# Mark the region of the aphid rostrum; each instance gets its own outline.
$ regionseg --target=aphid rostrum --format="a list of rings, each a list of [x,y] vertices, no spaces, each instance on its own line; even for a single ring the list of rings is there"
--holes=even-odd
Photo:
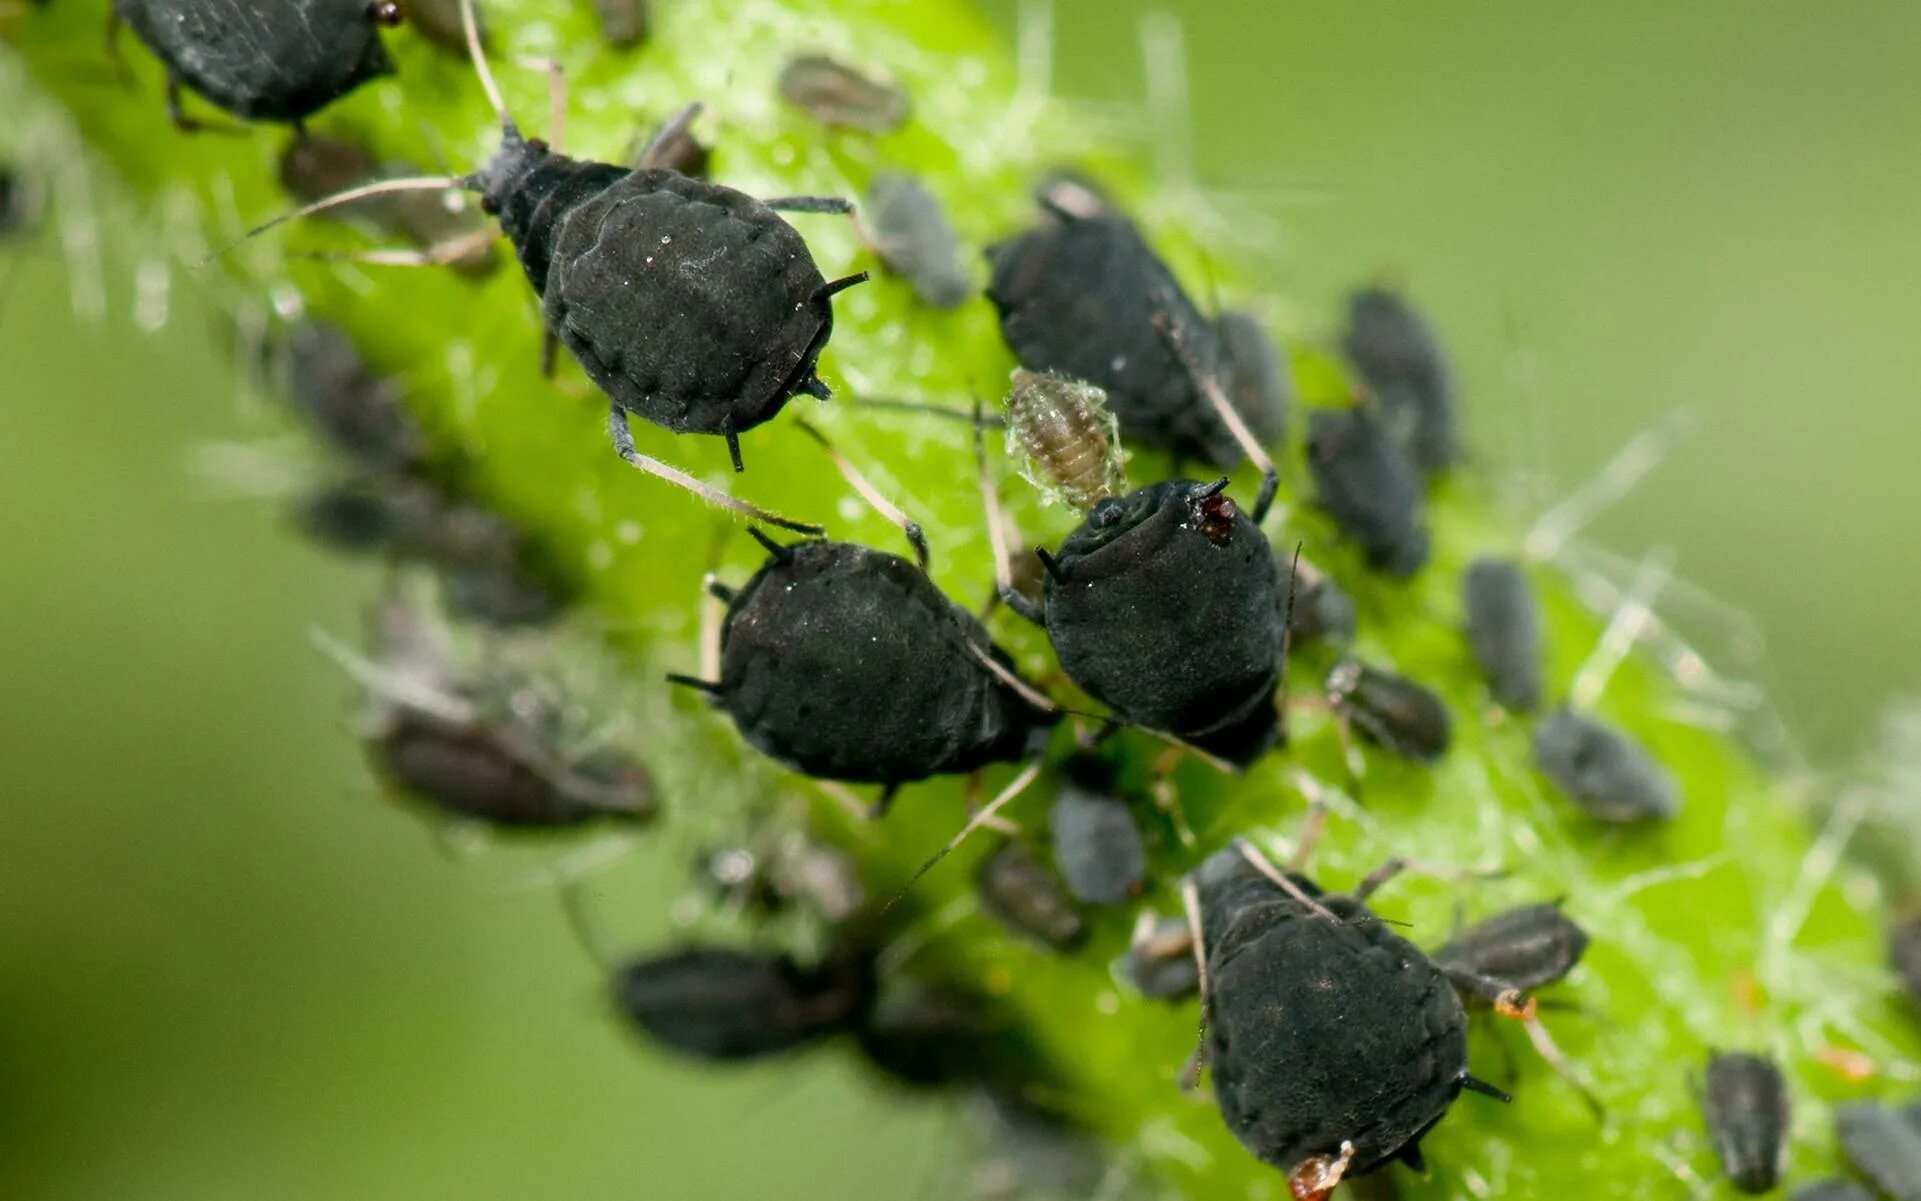
[[[1358,291],[1350,299],[1349,324],[1343,339],[1344,350],[1369,387],[1387,422],[1420,470],[1430,475],[1446,469],[1459,458],[1452,380],[1437,340],[1425,321],[1397,292],[1374,286]]]
[[[1771,1191],[1778,1185],[1785,1170],[1791,1111],[1787,1085],[1778,1066],[1767,1057],[1743,1053],[1717,1052],[1710,1057],[1700,1098],[1704,1121],[1717,1156],[1730,1182],[1741,1192],[1757,1195]]]
[[[974,281],[962,264],[960,240],[937,199],[917,177],[901,172],[884,172],[876,176],[867,190],[863,219],[875,251],[890,271],[907,281],[919,299],[932,308],[955,309],[974,293]]]
[[[1310,415],[1306,458],[1316,486],[1318,503],[1361,548],[1369,564],[1396,577],[1408,577],[1428,561],[1429,540],[1423,517],[1424,499],[1413,465],[1371,408],[1360,406],[1336,410],[1317,410]]]
[[[1083,939],[1087,927],[1063,885],[1040,860],[1018,842],[1008,841],[983,858],[975,872],[975,896],[982,910],[1009,931],[1057,951],[1071,950]]]
[[[401,5],[392,0],[119,0],[112,0],[108,40],[123,23],[161,61],[167,72],[166,98],[169,117],[182,131],[203,128],[182,110],[180,93],[184,86],[228,113],[245,120],[286,123],[299,127],[307,117],[368,81],[394,72],[393,62],[379,39],[378,28],[400,23]]]
[[[910,107],[907,95],[898,88],[875,79],[844,63],[823,54],[804,54],[793,57],[784,64],[776,82],[779,95],[823,124],[837,126],[877,135],[892,132],[906,122]]]
[[[1462,589],[1465,634],[1475,662],[1486,679],[1493,699],[1507,709],[1524,712],[1538,708],[1541,700],[1543,643],[1538,608],[1528,582],[1519,566],[1503,559],[1481,558],[1474,561],[1464,575]]]

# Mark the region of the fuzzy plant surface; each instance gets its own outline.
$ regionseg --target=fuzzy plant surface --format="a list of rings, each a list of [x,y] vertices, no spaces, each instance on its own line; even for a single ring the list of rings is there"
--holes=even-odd
[[[1512,1105],[1463,1095],[1422,1145],[1430,1171],[1386,1170],[1403,1198],[1686,1196],[1720,1184],[1692,1087],[1712,1047],[1769,1052],[1784,1065],[1795,1097],[1790,1179],[1809,1180],[1837,1169],[1830,1104],[1887,1091],[1921,1049],[1884,960],[1880,891],[1867,873],[1838,861],[1846,815],[1776,781],[1730,736],[1699,723],[1697,701],[1648,654],[1627,654],[1591,707],[1644,742],[1677,780],[1682,802],[1673,821],[1617,828],[1586,818],[1530,767],[1531,720],[1493,706],[1461,635],[1460,576],[1476,555],[1526,556],[1469,468],[1439,481],[1429,498],[1433,559],[1405,582],[1373,572],[1312,501],[1297,410],[1277,455],[1283,484],[1267,533],[1333,573],[1359,605],[1358,655],[1435,688],[1454,715],[1454,745],[1437,765],[1416,767],[1364,746],[1365,778],[1353,778],[1325,707],[1290,706],[1288,745],[1237,777],[1190,759],[1173,776],[1191,841],[1146,805],[1150,873],[1138,902],[1087,911],[1090,936],[1069,954],[1016,939],[976,911],[971,866],[1000,836],[982,834],[918,881],[880,922],[893,970],[972,991],[1025,1067],[1028,1097],[1096,1134],[1168,1196],[1278,1198],[1286,1181],[1234,1141],[1205,1088],[1183,1093],[1176,1080],[1195,1040],[1198,1003],[1145,1001],[1112,974],[1140,908],[1177,914],[1180,876],[1237,834],[1282,858],[1294,844],[1312,791],[1333,800],[1311,871],[1329,889],[1346,888],[1390,855],[1438,869],[1396,881],[1375,904],[1403,935],[1431,949],[1464,917],[1557,898],[1594,940],[1580,969],[1545,994],[1570,1004],[1548,1015],[1556,1039],[1606,1108],[1599,1122],[1511,1026],[1481,1017],[1469,1033],[1472,1070],[1512,1091]],[[872,896],[891,897],[966,818],[962,780],[909,785],[883,821],[859,822],[826,792],[757,755],[697,694],[669,694],[665,673],[698,671],[699,584],[707,571],[740,583],[763,557],[738,521],[620,463],[607,444],[605,402],[570,361],[543,380],[537,299],[510,260],[490,275],[372,265],[320,254],[377,245],[367,228],[307,220],[207,256],[292,203],[275,180],[285,129],[183,137],[167,123],[158,64],[129,39],[123,80],[99,51],[105,3],[62,0],[0,16],[11,56],[6,104],[61,130],[34,143],[50,179],[91,178],[130,224],[89,230],[54,206],[70,255],[98,245],[148,291],[205,289],[249,328],[303,314],[338,323],[379,371],[400,381],[444,475],[522,528],[580,597],[573,623],[596,633],[646,715],[628,746],[656,774],[667,821],[736,834],[801,823],[855,857]],[[1097,176],[1142,217],[1150,237],[1197,296],[1211,282],[1224,303],[1278,312],[1205,221],[1182,219],[1161,185],[1048,96],[961,0],[749,0],[723,5],[660,4],[644,45],[610,49],[588,4],[486,0],[490,40],[509,108],[531,133],[549,126],[548,77],[522,60],[551,57],[566,68],[565,150],[620,163],[653,125],[692,98],[708,105],[695,133],[713,149],[713,178],[756,195],[862,196],[879,171],[914,171],[946,205],[984,285],[979,250],[1034,221],[1034,182],[1063,163]],[[984,296],[938,312],[884,270],[847,218],[794,216],[826,277],[870,268],[875,282],[842,295],[821,369],[835,399],[791,402],[927,531],[934,581],[971,608],[988,596],[993,574],[967,425],[864,403],[907,400],[952,407],[999,399],[1014,364]],[[388,161],[465,172],[493,151],[499,131],[466,60],[403,28],[387,36],[399,70],[323,111],[311,130],[351,133]],[[747,472],[734,475],[722,441],[632,424],[640,450],[767,507],[827,526],[831,536],[898,551],[900,533],[860,503],[788,413],[741,438]],[[906,123],[884,135],[825,126],[776,95],[781,64],[812,50],[896,82],[912,102]],[[1549,697],[1564,698],[1606,627],[1553,562],[1528,562],[1549,628]],[[1290,341],[1298,393],[1306,407],[1352,403],[1343,367],[1308,331],[1275,328]],[[1029,676],[1081,711],[1098,708],[1061,678],[1042,635],[1002,609],[988,624]],[[1030,546],[1057,543],[1076,518],[1039,498],[994,446],[1002,498]],[[1005,811],[1044,855],[1051,774]],[[1310,645],[1291,655],[1294,698],[1317,696],[1335,652]],[[1115,736],[1134,785],[1166,746],[1126,730]],[[1166,457],[1136,450],[1128,471],[1137,485],[1174,472]],[[1232,490],[1251,499],[1256,477],[1244,465]],[[1015,769],[986,773],[990,795]]]

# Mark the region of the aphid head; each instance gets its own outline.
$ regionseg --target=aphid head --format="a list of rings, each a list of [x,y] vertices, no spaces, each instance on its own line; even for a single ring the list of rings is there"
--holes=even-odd
[[[510,119],[504,122],[500,147],[472,177],[472,187],[481,193],[481,209],[490,216],[498,216],[507,199],[521,189],[523,181],[552,155],[546,142],[540,139],[525,139]]]

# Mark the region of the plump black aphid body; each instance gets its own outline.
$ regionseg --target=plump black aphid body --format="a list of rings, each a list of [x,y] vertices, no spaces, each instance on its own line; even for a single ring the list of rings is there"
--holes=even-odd
[[[1350,302],[1349,326],[1343,340],[1344,348],[1416,466],[1431,475],[1453,464],[1460,457],[1451,378],[1436,338],[1426,323],[1398,294],[1378,287],[1355,292]]]
[[[1050,559],[1041,617],[1062,668],[1074,682],[1130,723],[1171,734],[1220,759],[1245,767],[1282,737],[1275,709],[1284,635],[1279,570],[1264,534],[1223,491],[1224,483],[1174,479],[1099,501]]]
[[[613,751],[604,751],[571,764],[546,751],[532,733],[506,724],[452,723],[424,713],[400,710],[390,714],[366,745],[375,769],[399,788],[451,816],[479,821],[503,828],[558,829],[598,820],[649,821],[657,811],[650,779],[642,766]]]
[[[1468,1083],[1465,1012],[1452,984],[1436,965],[1355,899],[1323,893],[1304,877],[1289,877],[1333,916],[1312,911],[1252,867],[1235,846],[1208,858],[1195,875],[1208,963],[1207,1041],[1217,1102],[1231,1131],[1257,1156],[1291,1174],[1307,1159],[1339,1157],[1345,1142],[1354,1144],[1348,1177],[1378,1169],[1397,1157],[1418,1163],[1418,1143]]]
[[[1251,314],[1233,310],[1221,312],[1215,322],[1221,350],[1225,389],[1237,412],[1260,444],[1274,446],[1283,441],[1294,391],[1288,367],[1268,333]]]
[[[1288,617],[1288,627],[1294,644],[1319,641],[1342,645],[1352,641],[1357,627],[1357,613],[1354,601],[1332,576],[1303,559],[1295,561],[1292,582],[1283,582],[1282,587],[1293,592],[1292,610]]]
[[[646,40],[651,28],[650,0],[593,0],[593,6],[601,24],[602,36],[610,46],[620,50],[631,49]]]
[[[1463,970],[1529,992],[1564,979],[1579,962],[1590,940],[1586,932],[1565,915],[1558,902],[1524,905],[1498,913],[1459,933],[1432,953],[1434,961],[1446,968]]]
[[[1131,221],[1084,188],[1066,183],[1042,192],[1050,216],[1036,227],[988,249],[993,274],[986,293],[998,309],[1003,336],[1023,367],[1054,372],[1104,388],[1126,439],[1229,468],[1243,455],[1170,342],[1167,329],[1181,332],[1200,371],[1221,375],[1220,339]]]
[[[1114,964],[1118,975],[1143,996],[1153,999],[1169,999],[1193,994],[1198,985],[1198,966],[1195,959],[1190,930],[1182,917],[1143,915],[1132,936],[1128,951]]]
[[[1838,1106],[1835,1113],[1836,1134],[1849,1164],[1891,1201],[1921,1201],[1921,1125],[1893,1108],[1870,1102],[1858,1102]]]
[[[803,966],[784,955],[756,955],[727,948],[691,948],[627,964],[617,972],[613,986],[619,1006],[643,1032],[667,1048],[710,1062],[756,1060],[791,1051],[848,1028],[871,992],[860,972],[844,962],[830,962],[818,967]]]
[[[943,310],[957,307],[973,293],[974,283],[962,262],[959,238],[937,199],[918,178],[905,173],[887,172],[877,175],[869,187],[864,217],[870,226],[876,252],[891,271],[905,279],[923,303]]]
[[[140,0],[112,0],[113,19],[125,23],[167,68],[170,89],[183,84],[221,109],[243,119],[296,124],[367,81],[393,72],[393,65],[378,36],[378,25],[398,22],[399,5],[383,0]]]
[[[1345,659],[1330,672],[1326,685],[1327,695],[1337,714],[1369,741],[1398,756],[1419,763],[1434,763],[1444,755],[1451,741],[1451,720],[1443,702],[1435,693],[1414,681],[1352,659]]]
[[[816,778],[895,785],[1026,756],[1057,718],[1041,711],[984,665],[986,656],[1012,671],[1010,662],[971,615],[947,598],[920,569],[901,557],[846,543],[811,541],[775,550],[759,571],[730,601],[722,633],[721,680],[707,686],[753,746],[798,771]]]
[[[1310,417],[1307,447],[1308,463],[1316,485],[1318,502],[1333,518],[1345,534],[1361,546],[1369,564],[1399,578],[1410,575],[1427,561],[1430,544],[1423,517],[1424,502],[1419,479],[1411,462],[1371,409],[1359,407],[1316,411]]]
[[[851,66],[821,54],[806,54],[793,57],[784,64],[776,83],[780,96],[824,124],[854,129],[871,134],[885,134],[898,128],[906,121],[910,107],[907,95],[897,88],[867,76]]]
[[[744,193],[662,168],[634,169],[561,156],[507,128],[501,148],[478,176],[487,211],[496,214],[541,302],[548,326],[617,407],[671,431],[735,436],[772,418],[798,392],[827,396],[814,368],[832,330],[831,292],[800,235],[768,206]]]
[[[1531,744],[1535,766],[1586,813],[1603,821],[1626,822],[1671,818],[1678,810],[1679,800],[1672,780],[1639,743],[1626,734],[1585,715],[1563,709],[1547,715],[1536,728]]]
[[[1481,558],[1471,563],[1463,578],[1464,629],[1471,650],[1496,702],[1510,710],[1531,711],[1539,706],[1542,692],[1542,639],[1538,608],[1528,581],[1518,565],[1505,560]]]
[[[486,226],[475,204],[450,205],[448,192],[406,191],[370,196],[336,211],[343,220],[363,219],[424,251],[442,254],[450,267],[470,276],[485,276],[498,267],[498,259],[493,241],[476,241],[473,236]],[[372,183],[381,178],[419,175],[418,169],[405,162],[382,164],[366,146],[339,136],[301,135],[290,141],[278,161],[278,178],[289,194],[304,203],[314,203],[348,189]],[[463,238],[459,255],[451,255],[450,248]]]
[[[1750,1054],[1717,1052],[1709,1059],[1701,1099],[1704,1120],[1719,1161],[1730,1182],[1740,1191],[1752,1194],[1766,1193],[1778,1185],[1785,1167],[1790,1117],[1790,1102],[1786,1083],[1778,1067],[1769,1058]]]
[[[1890,932],[1888,945],[1889,963],[1900,979],[1914,1005],[1921,1008],[1921,918],[1910,918],[1896,924]]]
[[[1857,1183],[1837,1178],[1810,1183],[1796,1188],[1790,1196],[1790,1201],[1875,1201],[1874,1195]]]
[[[1070,892],[1082,903],[1105,905],[1117,904],[1139,891],[1146,867],[1141,831],[1125,798],[1118,794],[1112,766],[1092,755],[1076,755],[1062,765],[1063,780],[1055,795],[1049,819],[1055,861]]]
[[[1019,843],[1008,841],[982,860],[974,876],[976,896],[982,910],[1010,932],[1055,950],[1067,951],[1078,945],[1086,933],[1085,922],[1062,884],[1041,861]]]

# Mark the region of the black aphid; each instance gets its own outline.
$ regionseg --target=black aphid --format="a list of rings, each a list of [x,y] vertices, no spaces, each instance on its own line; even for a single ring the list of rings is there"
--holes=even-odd
[[[865,1058],[891,1082],[913,1088],[946,1088],[969,1084],[1018,1089],[1031,1084],[1032,1064],[1020,1062],[1019,1032],[993,1011],[987,998],[950,988],[936,987],[898,974],[881,980],[876,998],[856,1019],[854,1035]]]
[[[1115,962],[1115,973],[1143,996],[1153,999],[1169,999],[1187,995],[1197,990],[1199,977],[1190,928],[1185,920],[1179,916],[1163,917],[1142,911],[1131,936],[1128,952]]]
[[[1085,923],[1062,884],[1033,854],[1019,843],[1008,841],[980,861],[974,879],[976,898],[982,910],[1010,932],[1056,950],[1067,951],[1078,945],[1086,933]]]
[[[1062,780],[1050,809],[1049,823],[1055,862],[1070,892],[1083,904],[1116,905],[1140,890],[1146,866],[1142,835],[1127,800],[1117,792],[1116,773],[1110,764],[1094,755],[1077,754],[1061,765]]]
[[[1308,464],[1316,486],[1318,504],[1330,514],[1346,535],[1360,545],[1369,564],[1397,577],[1409,576],[1427,561],[1430,543],[1424,523],[1422,490],[1412,463],[1375,414],[1367,406],[1313,412],[1310,418],[1307,445]]]
[[[394,72],[393,64],[378,36],[378,26],[398,24],[402,7],[392,0],[112,0],[110,31],[123,22],[166,68],[168,114],[183,131],[201,127],[180,108],[180,89],[184,86],[230,114],[246,120],[301,124],[307,117],[371,79]]]
[[[762,538],[770,557],[739,591],[715,585],[712,591],[728,605],[721,631],[718,680],[675,679],[710,693],[751,745],[803,774],[820,779],[883,784],[882,808],[899,785],[939,774],[964,773],[994,762],[1024,758],[1041,745],[1058,714],[1040,708],[977,620],[945,596],[918,566],[898,556],[847,543],[814,540],[784,547]]]
[[[391,180],[348,191],[257,228],[386,192],[454,186],[481,193],[483,210],[498,218],[541,302],[548,334],[571,351],[589,377],[611,401],[610,430],[616,449],[629,464],[737,512],[808,534],[819,529],[775,517],[639,452],[626,425],[630,413],[673,432],[725,437],[737,470],[741,468],[738,435],[774,417],[795,394],[830,395],[814,369],[833,328],[832,295],[865,279],[864,273],[825,282],[802,238],[775,210],[849,213],[846,200],[796,196],[768,202],[652,164],[635,169],[566,157],[538,139],[525,139],[512,119],[477,43],[471,0],[461,0],[477,74],[501,123],[501,147],[477,172],[452,180]],[[664,145],[699,112],[692,104],[657,133],[656,144]]]
[[[370,737],[366,748],[376,770],[398,788],[450,815],[506,828],[551,829],[571,827],[598,820],[650,821],[656,810],[651,782],[640,765],[614,752],[603,752],[571,762],[564,761],[532,732],[508,720],[451,722],[429,712],[396,709]]]
[[[1921,1201],[1921,1126],[1891,1107],[1869,1102],[1838,1105],[1835,1115],[1836,1133],[1848,1163],[1890,1201]]]
[[[1420,1167],[1419,1144],[1464,1088],[1507,1098],[1468,1074],[1465,1013],[1450,975],[1366,908],[1365,899],[1391,872],[1377,872],[1349,895],[1327,895],[1304,876],[1278,873],[1239,841],[1207,859],[1183,887],[1201,930],[1206,968],[1202,978],[1206,1024],[1204,1047],[1212,1070],[1215,1097],[1230,1130],[1256,1156],[1288,1173],[1293,1197],[1322,1201],[1342,1179],[1375,1171],[1395,1159]]]
[[[1904,986],[1913,1004],[1921,1008],[1921,918],[1910,918],[1895,925],[1890,932],[1888,947],[1889,962]]]
[[[1496,979],[1528,993],[1564,979],[1579,962],[1590,940],[1584,930],[1567,917],[1558,902],[1524,905],[1498,913],[1455,935],[1430,955],[1439,964]]]
[[[628,963],[617,970],[613,984],[617,1004],[644,1033],[663,1046],[707,1062],[756,1060],[788,1052],[849,1028],[871,992],[861,974],[841,961],[806,967],[783,955],[756,954],[722,948],[696,947]]]
[[[1479,558],[1472,563],[1463,578],[1464,627],[1469,646],[1496,702],[1510,710],[1531,711],[1539,706],[1542,692],[1542,636],[1537,604],[1528,582],[1519,566],[1506,560]]]
[[[1224,389],[1257,441],[1270,446],[1283,442],[1294,393],[1289,367],[1263,326],[1250,314],[1232,310],[1220,312],[1215,324],[1221,347]]]
[[[894,131],[907,121],[910,106],[907,95],[895,86],[871,78],[851,66],[822,54],[806,54],[793,57],[784,64],[776,83],[780,96],[822,123],[879,135]]]
[[[998,309],[1003,336],[1023,367],[1087,381],[1104,389],[1124,435],[1133,442],[1191,456],[1224,468],[1237,464],[1245,453],[1202,388],[1202,380],[1223,376],[1221,340],[1132,222],[1097,193],[1071,179],[1056,179],[1042,189],[1039,199],[1047,215],[1040,225],[987,249],[993,274],[986,293]],[[1176,349],[1169,331],[1185,339],[1193,370]]]
[[[1710,1057],[1700,1101],[1706,1127],[1724,1172],[1736,1189],[1749,1194],[1762,1194],[1776,1188],[1785,1169],[1790,1118],[1790,1102],[1785,1080],[1772,1059],[1752,1054],[1717,1052]]]
[[[1350,658],[1337,664],[1326,679],[1326,694],[1337,716],[1371,742],[1400,757],[1421,763],[1436,763],[1445,753],[1451,741],[1451,720],[1443,702],[1434,692],[1411,680]]]
[[[1415,464],[1428,475],[1452,466],[1459,456],[1451,377],[1436,339],[1426,322],[1398,294],[1379,287],[1357,291],[1350,300],[1349,326],[1343,340],[1343,347]]]
[[[1329,575],[1304,559],[1298,559],[1289,586],[1294,594],[1288,626],[1291,637],[1296,644],[1318,641],[1344,645],[1352,641],[1357,627],[1356,607],[1352,597]]]
[[[914,176],[896,171],[878,174],[868,188],[864,216],[875,251],[889,270],[906,280],[922,303],[941,309],[956,308],[974,292],[974,282],[962,262],[960,241],[936,197]]]
[[[651,30],[650,0],[592,0],[593,6],[599,19],[604,40],[617,50],[631,49],[646,40]]]
[[[1837,1178],[1810,1183],[1796,1188],[1790,1195],[1790,1201],[1875,1201],[1874,1195],[1857,1183]]]
[[[424,467],[430,446],[425,434],[403,403],[397,383],[376,373],[363,359],[349,337],[334,324],[310,320],[290,330],[283,343],[286,392],[292,404],[330,446],[365,471],[386,474],[410,474]]]
[[[338,210],[342,220],[363,219],[466,275],[488,275],[499,265],[488,224],[474,206],[464,201],[450,205],[451,193],[406,191],[371,196]],[[364,145],[336,136],[302,135],[290,141],[278,161],[278,177],[283,187],[297,200],[311,205],[334,194],[386,178],[411,178],[419,173],[410,163],[381,164]]]
[[[1588,815],[1611,823],[1673,818],[1680,804],[1673,781],[1637,740],[1584,714],[1562,709],[1543,717],[1531,740],[1534,766]]]

